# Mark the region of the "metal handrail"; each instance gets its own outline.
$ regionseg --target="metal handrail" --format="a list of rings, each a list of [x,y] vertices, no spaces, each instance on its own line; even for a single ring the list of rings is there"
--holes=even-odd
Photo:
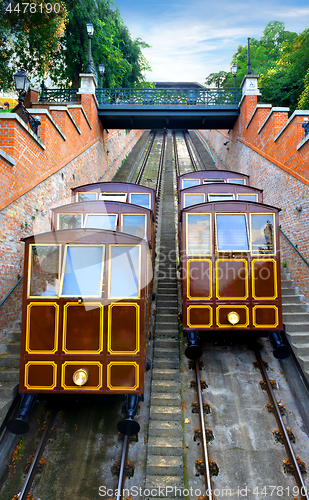
[[[23,276],[21,276],[18,280],[17,282],[4,298],[0,303],[0,308],[3,304],[8,298],[20,282],[23,278]]]
[[[39,99],[40,102],[53,102],[57,103],[64,102],[71,102],[75,103],[78,102],[78,94],[77,96],[78,89],[48,89],[45,87],[40,86],[42,87],[41,93]]]
[[[281,225],[279,225],[279,230],[292,246],[295,250],[300,256],[307,265],[309,266],[309,262],[307,260],[300,252],[297,247],[297,245],[294,245],[289,238],[283,231],[281,228]]]
[[[99,104],[112,105],[159,105],[227,105],[238,104],[241,98],[242,93],[241,89],[227,88],[184,89],[173,88],[165,89],[141,88],[121,88],[115,89],[101,88],[97,88],[95,93]]]

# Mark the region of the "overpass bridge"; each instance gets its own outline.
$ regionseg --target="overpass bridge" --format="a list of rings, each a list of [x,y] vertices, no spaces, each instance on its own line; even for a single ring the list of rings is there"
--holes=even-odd
[[[98,104],[98,116],[105,128],[111,129],[229,129],[233,127],[240,113],[238,104],[242,96],[242,89],[202,88],[123,88],[116,89],[96,88],[95,93]],[[43,87],[39,101],[52,103],[78,102],[78,89],[60,90],[50,90]]]

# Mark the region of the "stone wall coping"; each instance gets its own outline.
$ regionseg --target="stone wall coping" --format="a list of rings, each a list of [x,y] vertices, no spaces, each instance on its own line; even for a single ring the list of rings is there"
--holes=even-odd
[[[301,142],[297,145],[297,151],[305,144],[308,142],[309,142],[309,134],[303,138]]]
[[[81,109],[82,112],[87,122],[90,129],[92,129],[92,126],[84,109],[82,105],[80,104],[76,104],[78,105],[67,105],[68,109]]]
[[[12,157],[2,150],[0,148],[0,157],[2,157],[2,158],[13,166],[15,166],[16,162]]]
[[[270,117],[271,117],[272,113],[277,112],[289,112],[290,108],[286,107],[272,107],[269,113],[260,127],[257,132],[259,134],[263,128],[266,124]]]
[[[73,124],[76,128],[79,134],[81,134],[81,131],[72,115],[67,107],[65,108],[61,106],[51,106],[49,109],[49,111],[64,111],[67,113]]]
[[[291,116],[288,120],[284,125],[277,135],[275,136],[274,141],[275,142],[286,128],[292,121],[296,116],[308,116],[309,118],[309,110],[295,110]]]
[[[64,140],[67,140],[65,135],[62,131],[61,129],[52,117],[48,110],[47,109],[37,108],[30,108],[31,112],[31,114],[43,114],[47,115],[47,116],[51,122],[57,130]]]
[[[45,151],[46,147],[45,145],[42,141],[30,128],[19,116],[18,114],[14,113],[4,113],[0,115],[0,120],[5,119],[16,120],[27,133],[32,136],[32,137]]]
[[[246,124],[246,128],[248,128],[254,116],[258,109],[268,109],[272,108],[272,106],[271,104],[267,104],[259,103],[261,104],[257,104],[250,118],[249,119],[248,123]]]

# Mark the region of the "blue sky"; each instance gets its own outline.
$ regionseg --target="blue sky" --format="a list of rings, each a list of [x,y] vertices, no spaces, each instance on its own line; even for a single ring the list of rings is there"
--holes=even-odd
[[[195,81],[203,84],[207,75],[222,70],[228,71],[231,60],[239,45],[247,45],[247,37],[260,38],[267,23],[274,20],[284,22],[287,30],[299,33],[309,27],[309,4],[304,0],[260,0],[255,2],[242,0],[221,0],[216,2],[205,0],[155,0],[151,1],[143,0],[114,0],[126,25],[127,25],[133,38],[141,38],[152,47],[143,51],[152,68],[152,72],[145,75],[149,81]]]

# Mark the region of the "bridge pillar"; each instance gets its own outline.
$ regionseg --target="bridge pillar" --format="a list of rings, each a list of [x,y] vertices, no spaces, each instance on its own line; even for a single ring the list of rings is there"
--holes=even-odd
[[[94,75],[90,73],[89,73],[79,75],[81,80],[81,85],[77,92],[80,96],[80,102],[88,117],[91,122],[97,113],[98,103],[95,93],[97,83]]]

